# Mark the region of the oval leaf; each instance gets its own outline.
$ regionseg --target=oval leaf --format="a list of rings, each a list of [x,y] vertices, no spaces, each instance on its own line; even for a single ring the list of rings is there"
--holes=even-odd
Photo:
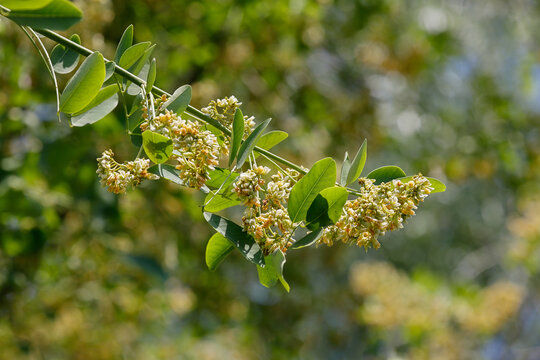
[[[118,44],[115,55],[114,60],[115,64],[119,62],[121,57],[128,48],[132,46],[133,40],[133,25],[129,25],[124,32]]]
[[[206,263],[210,271],[215,271],[219,265],[231,251],[233,251],[235,247],[227,238],[220,234],[216,232],[209,240],[206,247],[205,258]]]
[[[146,81],[148,76],[150,67],[150,63],[147,62],[150,57],[152,52],[156,45],[153,45],[148,48],[135,64],[128,69],[130,73],[136,74],[140,78]],[[130,95],[136,95],[141,92],[141,88],[137,84],[131,83],[127,78],[123,78],[123,83],[127,88],[127,93]]]
[[[405,172],[400,168],[396,166],[384,166],[374,170],[367,175],[367,178],[374,179],[376,185],[406,176]]]
[[[106,73],[105,77],[105,81],[109,79],[114,73],[116,65],[116,63],[112,61],[107,61],[105,64]]]
[[[88,56],[73,77],[69,81],[60,97],[60,110],[65,113],[71,114],[83,110],[99,92],[105,78],[105,66],[103,57],[99,52],[95,52]]]
[[[79,60],[80,55],[75,51],[60,44],[57,44],[53,49],[50,55],[50,58],[53,65],[54,71],[59,74],[67,74],[73,71],[77,67]],[[78,44],[81,44],[80,38],[76,33],[69,38],[74,42]]]
[[[151,61],[147,77],[146,84],[146,90],[147,92],[151,92],[151,90],[154,84],[156,77],[156,60],[155,58]]]
[[[244,120],[242,111],[238,108],[235,112],[232,127],[231,150],[229,156],[229,160],[228,165],[230,167],[236,157],[242,141],[244,133]]]
[[[148,168],[148,172],[152,173],[179,185],[185,185],[181,180],[179,176],[180,172],[174,166],[166,164],[158,164],[152,166]]]
[[[288,136],[288,133],[283,131],[275,130],[276,131],[271,131],[261,136],[258,141],[256,147],[268,150],[285,140]],[[255,149],[255,157],[261,156]]]
[[[41,8],[53,1],[51,0],[1,0],[0,5],[4,6],[12,11],[17,10],[32,10]]]
[[[326,188],[331,187],[334,185],[336,178],[336,162],[331,158],[325,158],[315,163],[309,172],[295,184],[291,191],[288,206],[288,213],[293,223],[305,220],[309,208],[319,192]]]
[[[167,109],[180,115],[183,113],[188,106],[191,100],[192,94],[191,86],[187,85],[183,85],[176,90],[172,95],[162,106]]]
[[[219,233],[227,238],[244,256],[248,260],[262,267],[266,266],[263,254],[260,248],[253,238],[253,237],[243,231],[242,227],[229,220],[218,215],[207,212],[203,212],[204,217],[209,224]]]
[[[283,268],[286,261],[285,255],[279,250],[273,254],[265,257],[265,262],[266,266],[264,267],[257,266],[259,281],[262,285],[266,287],[271,287],[277,283],[278,279],[288,293],[290,290],[290,286],[285,280],[283,276]]]
[[[314,244],[322,235],[323,232],[323,228],[319,228],[314,231],[311,232],[306,235],[301,239],[295,242],[290,248],[291,249],[298,249],[310,246]]]
[[[142,140],[144,149],[147,155],[154,163],[159,164],[166,162],[171,156],[173,151],[173,147],[172,140],[167,137],[149,130],[147,130],[142,133]]]
[[[348,172],[346,184],[350,184],[356,181],[359,177],[364,167],[367,157],[367,140],[364,140],[355,157]]]
[[[206,183],[207,186],[214,188],[220,188],[225,189],[229,187],[239,175],[239,173],[233,172],[232,173],[227,169],[217,167],[209,172],[209,179]]]
[[[127,69],[133,65],[143,56],[145,52],[151,44],[150,42],[142,42],[129,47],[124,52],[121,56],[118,62],[119,66],[125,69]]]
[[[426,177],[430,182],[433,189],[431,192],[432,194],[435,193],[443,192],[447,189],[446,188],[445,184],[441,181],[437,179],[429,177]],[[408,176],[406,177],[402,177],[398,179],[402,181],[402,182],[406,182],[410,180],[412,180],[413,176]]]
[[[205,211],[215,213],[213,212],[218,212],[227,208],[241,204],[240,200],[237,200],[223,196],[222,194],[218,194],[214,191],[210,191],[207,195],[204,202],[205,203],[204,208]]]
[[[237,162],[236,167],[241,168],[258,141],[267,126],[271,120],[270,118],[264,121],[255,128],[254,130],[242,144],[239,150],[237,157]]]
[[[118,104],[118,86],[115,84],[106,87],[102,89],[85,109],[71,118],[72,125],[78,127],[94,123],[102,119],[116,108]]]
[[[336,186],[322,190],[315,198],[308,210],[306,218],[307,226],[309,229],[314,230],[320,227],[324,227],[336,223],[341,216],[343,207],[348,197],[348,193],[345,188]]]
[[[37,29],[65,30],[80,21],[82,17],[82,12],[68,0],[54,0],[41,7],[32,9],[27,7],[24,9],[16,10],[14,9],[6,16],[21,26],[28,26]]]
[[[347,177],[352,164],[349,158],[348,152],[345,152],[345,155],[344,160],[342,164],[340,175],[340,183],[343,187],[347,185]]]

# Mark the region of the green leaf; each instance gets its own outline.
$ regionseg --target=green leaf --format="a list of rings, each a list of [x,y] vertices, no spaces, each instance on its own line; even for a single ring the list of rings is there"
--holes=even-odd
[[[322,190],[315,198],[308,210],[306,218],[306,222],[308,223],[307,227],[313,230],[333,224],[337,222],[341,216],[343,207],[348,197],[348,193],[345,188],[336,186]]]
[[[227,189],[234,181],[240,174],[235,172],[232,173],[227,169],[217,167],[209,172],[210,179],[206,182],[206,186],[213,188],[218,188]],[[223,186],[222,185],[225,182]]]
[[[124,32],[118,44],[115,55],[114,60],[115,63],[119,63],[120,59],[124,53],[128,48],[132,46],[133,40],[133,25],[129,25]]]
[[[90,104],[86,106],[84,110],[74,115],[71,119],[72,125],[78,127],[94,123],[102,119],[116,108],[118,104],[118,86],[114,84],[101,89],[94,99],[92,100]]]
[[[291,249],[298,249],[310,246],[314,244],[322,235],[323,231],[323,228],[319,228],[309,233],[299,240],[294,243],[290,248]]]
[[[75,51],[60,44],[57,44],[53,49],[50,55],[51,62],[56,73],[61,74],[67,74],[73,71],[77,67],[79,60],[80,55]],[[69,38],[74,42],[78,44],[82,44],[80,38],[76,33]]]
[[[107,80],[114,74],[116,63],[112,61],[107,61],[105,64],[106,73],[105,77],[105,81]]]
[[[405,172],[400,168],[396,166],[384,166],[371,171],[367,176],[367,178],[374,179],[376,185],[406,176]]]
[[[265,267],[257,266],[258,276],[259,274],[259,280],[262,285],[266,287],[271,287],[277,283],[278,279],[288,293],[290,290],[290,286],[286,281],[283,276],[283,267],[286,261],[285,255],[279,250],[274,254],[264,257],[266,266]]]
[[[225,258],[228,254],[234,250],[234,246],[227,238],[220,234],[216,232],[209,240],[206,247],[205,257],[206,263],[210,271],[215,271],[219,265]]]
[[[173,147],[172,140],[167,137],[149,130],[147,130],[142,133],[143,146],[145,151],[147,155],[154,163],[159,164],[166,162],[171,156],[173,151]]]
[[[150,66],[146,82],[146,91],[147,93],[151,92],[153,86],[156,78],[156,60],[157,59],[153,58],[150,64]]]
[[[60,110],[65,113],[72,114],[83,110],[99,92],[105,78],[105,66],[103,57],[99,52],[95,52],[88,56],[85,60],[75,74],[69,81],[60,97]]]
[[[237,155],[237,160],[236,167],[241,168],[258,141],[266,127],[267,127],[271,120],[270,118],[264,121],[257,126],[254,130],[242,144]]]
[[[143,115],[143,111],[140,107],[139,109],[135,110],[132,114],[128,115],[128,130],[131,132],[135,131],[135,130],[144,120],[142,116]]]
[[[149,73],[150,68],[150,64],[148,61],[156,45],[154,44],[145,50],[144,54],[138,59],[136,63],[129,68],[128,71],[136,75],[140,78],[146,81]],[[127,93],[130,95],[137,95],[142,91],[139,85],[132,83],[126,78],[124,78],[123,83],[127,88]]]
[[[283,131],[275,130],[276,131],[271,131],[261,136],[257,142],[256,146],[263,149],[268,150],[285,140],[289,134]],[[261,155],[255,149],[254,153],[256,158]]]
[[[347,177],[350,170],[352,164],[349,158],[348,152],[345,152],[345,155],[340,174],[340,183],[343,187],[347,185]]]
[[[346,184],[350,184],[356,181],[360,176],[365,164],[367,156],[367,140],[364,140],[353,161],[347,175],[347,179]]]
[[[242,111],[238,108],[235,112],[232,127],[231,152],[230,150],[228,166],[231,166],[237,154],[243,139],[244,131],[244,120]]]
[[[141,131],[140,127],[136,127],[132,132],[131,130],[130,137],[131,141],[134,146],[138,147],[142,146],[143,142]]]
[[[1,0],[0,5],[1,5],[11,10],[33,10],[42,8],[53,1],[51,0]]]
[[[68,0],[53,0],[42,7],[36,8],[28,8],[17,10],[14,9],[6,16],[21,26],[28,26],[37,29],[65,30],[80,21],[82,17],[82,12]]]
[[[222,194],[218,194],[214,191],[210,191],[207,195],[204,201],[205,207],[204,205],[204,210],[208,212],[212,212],[213,213],[218,212],[227,208],[241,204],[241,201],[234,199],[230,197],[227,197]],[[232,193],[229,195],[233,195]]]
[[[133,65],[143,56],[145,52],[151,44],[150,42],[142,42],[129,47],[123,53],[120,58],[118,62],[119,66],[125,69],[129,68]]]
[[[181,180],[179,176],[180,172],[174,166],[166,164],[157,164],[150,167],[147,171],[151,173],[159,176],[172,182],[183,186],[185,185]]]
[[[306,219],[307,213],[310,206],[319,192],[326,188],[331,187],[335,184],[336,176],[336,162],[331,158],[325,158],[315,163],[309,172],[301,179],[296,183],[292,189],[289,197],[288,210],[289,215],[293,223],[301,221]]]
[[[203,212],[204,217],[209,224],[219,233],[227,238],[243,255],[246,259],[262,267],[266,266],[263,254],[260,248],[253,238],[247,233],[243,231],[242,227],[229,220],[218,215],[207,212]]]
[[[434,193],[445,192],[446,188],[445,184],[441,181],[437,179],[429,177],[425,177],[430,181],[432,187],[435,188],[431,191],[432,195]],[[407,182],[411,180],[412,180],[413,176],[409,176],[405,177],[401,177],[398,179],[403,182]]]
[[[180,115],[183,113],[188,106],[191,100],[192,94],[191,86],[187,85],[183,85],[176,90],[172,95],[162,106],[167,109]]]

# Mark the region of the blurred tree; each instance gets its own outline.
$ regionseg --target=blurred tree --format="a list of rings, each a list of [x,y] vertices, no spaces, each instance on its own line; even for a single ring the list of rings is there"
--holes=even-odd
[[[195,105],[204,106],[213,98],[234,94],[243,101],[246,113],[275,118],[274,127],[288,131],[294,140],[279,146],[280,151],[309,165],[324,154],[339,157],[345,150],[353,152],[365,137],[370,143],[369,170],[390,161],[447,180],[448,192],[428,201],[403,232],[387,235],[380,250],[365,252],[344,246],[313,249],[290,254],[286,274],[294,288],[289,295],[259,285],[251,267],[233,255],[213,274],[204,267],[204,245],[211,231],[201,221],[199,195],[162,183],[150,184],[126,196],[114,197],[99,187],[94,159],[109,146],[123,159],[135,154],[123,136],[120,114],[114,113],[93,127],[71,128],[55,121],[53,88],[31,45],[10,22],[0,20],[0,240],[0,345],[2,358],[74,358],[87,359],[144,358],[272,359],[289,358],[437,358],[538,359],[538,253],[540,226],[537,214],[540,147],[538,45],[538,6],[533,2],[492,0],[485,2],[392,1],[164,1],[80,1],[86,19],[74,29],[90,47],[102,49],[109,58],[126,25],[135,24],[137,39],[157,42],[158,85],[169,90],[188,82],[193,85]]]

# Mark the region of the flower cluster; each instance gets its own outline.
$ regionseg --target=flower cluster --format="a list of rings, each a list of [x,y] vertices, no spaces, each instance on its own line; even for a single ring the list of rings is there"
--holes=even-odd
[[[335,225],[325,228],[322,236],[318,242],[332,246],[337,240],[348,244],[355,243],[359,246],[379,248],[380,244],[377,239],[379,235],[384,235],[386,231],[392,231],[403,227],[403,222],[409,217],[413,215],[417,205],[427,197],[433,189],[428,179],[421,175],[414,175],[410,181],[404,182],[397,180],[375,186],[373,180],[365,178],[358,179],[361,185],[360,196],[356,199],[347,201],[344,207],[342,215]]]
[[[235,96],[231,96],[222,99],[212,100],[207,107],[201,109],[201,111],[214,119],[218,121],[227,128],[232,129],[232,124],[236,110],[242,105]],[[244,116],[244,139],[252,132],[255,125],[254,117]]]
[[[149,118],[140,125],[142,131],[149,130],[168,137],[172,140],[174,148],[172,158],[178,162],[176,168],[180,171],[179,176],[186,185],[195,188],[201,188],[209,178],[209,171],[214,169],[218,164],[220,148],[216,137],[212,132],[205,130],[201,124],[188,120],[183,119],[175,113],[166,110],[153,118]]]
[[[141,183],[143,179],[150,179],[154,180],[158,178],[157,176],[147,172],[150,164],[150,160],[140,158],[120,164],[114,160],[114,154],[111,149],[103,152],[101,157],[97,159],[98,163],[98,168],[97,173],[103,186],[107,187],[108,191],[115,193],[115,194],[124,193],[129,186],[135,187]]]
[[[245,204],[247,208],[242,219],[244,230],[254,237],[265,255],[269,255],[279,249],[285,253],[292,244],[292,234],[294,230],[294,225],[289,216],[285,205],[288,200],[291,189],[300,176],[298,172],[288,169],[286,175],[280,172],[272,176],[270,182],[264,187],[265,182],[262,178],[270,169],[263,167],[258,167],[240,174],[233,190]],[[263,199],[259,195],[259,191],[266,193]]]

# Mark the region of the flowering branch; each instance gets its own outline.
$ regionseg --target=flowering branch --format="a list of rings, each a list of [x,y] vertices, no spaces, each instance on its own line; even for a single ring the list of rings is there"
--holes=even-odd
[[[236,248],[250,261],[256,264],[261,284],[271,286],[279,281],[289,291],[289,286],[283,276],[286,251],[316,244],[332,245],[337,241],[365,247],[381,247],[377,237],[400,228],[429,193],[444,191],[444,183],[420,174],[408,177],[398,166],[385,166],[374,170],[364,177],[360,177],[367,158],[367,144],[365,140],[352,160],[346,155],[338,179],[336,161],[331,158],[320,159],[308,170],[268,151],[289,135],[278,130],[264,133],[271,119],[256,124],[254,117],[243,115],[240,102],[233,96],[211,101],[208,106],[199,110],[191,106],[191,87],[184,85],[171,94],[153,85],[156,75],[156,59],[149,60],[153,49],[150,43],[133,44],[133,26],[128,27],[121,38],[113,62],[81,45],[77,34],[68,39],[48,29],[57,26],[68,28],[77,17],[78,11],[68,0],[55,0],[59,10],[29,8],[28,1],[15,1],[16,9],[2,9],[2,13],[25,29],[32,29],[57,43],[48,58],[48,67],[56,84],[55,73],[68,74],[77,68],[80,54],[86,57],[59,97],[58,110],[67,116],[73,126],[82,126],[97,122],[115,109],[121,100],[126,119],[126,133],[136,136],[140,150],[135,160],[121,163],[115,160],[112,150],[106,150],[98,160],[98,175],[103,186],[113,193],[122,193],[146,180],[167,179],[181,185],[201,190],[207,194],[203,207],[204,217],[217,232],[207,243],[206,261],[210,269],[214,270],[230,251]],[[245,206],[240,225],[215,213],[237,205]],[[275,170],[259,165],[256,160],[259,155],[268,160]],[[355,182],[359,182],[360,190],[349,188]],[[226,161],[229,167],[218,167]],[[143,148],[146,158],[141,157]]]

